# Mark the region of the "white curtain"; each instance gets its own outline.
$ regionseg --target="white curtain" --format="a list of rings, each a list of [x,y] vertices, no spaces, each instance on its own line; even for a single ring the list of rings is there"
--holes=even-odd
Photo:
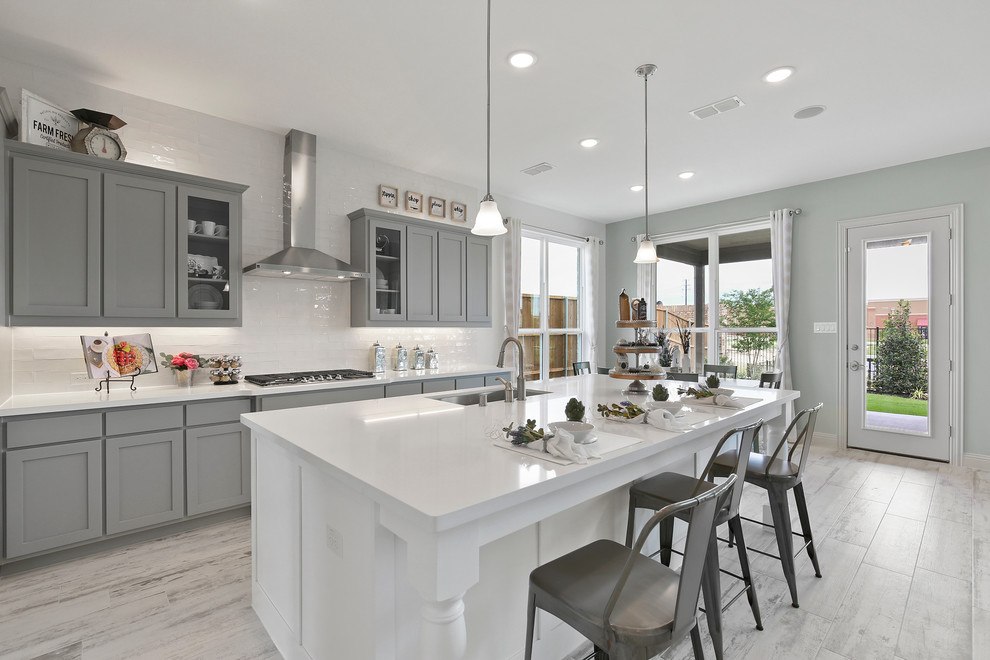
[[[582,290],[582,305],[581,316],[583,323],[584,349],[582,358],[591,362],[592,373],[596,373],[597,366],[597,312],[598,282],[600,276],[602,241],[597,237],[586,237],[586,245],[582,252],[583,256],[582,271],[583,275]]]
[[[778,338],[778,347],[775,364],[775,370],[782,372],[782,388],[791,389],[792,385],[789,351],[789,304],[791,284],[791,265],[793,210],[785,208],[774,211],[771,221],[771,246],[775,316]]]
[[[521,250],[522,226],[519,218],[507,218],[507,232],[502,239],[504,254],[504,302],[505,322],[504,329],[506,337],[518,337],[521,320]],[[514,366],[516,351],[507,351],[507,366]]]

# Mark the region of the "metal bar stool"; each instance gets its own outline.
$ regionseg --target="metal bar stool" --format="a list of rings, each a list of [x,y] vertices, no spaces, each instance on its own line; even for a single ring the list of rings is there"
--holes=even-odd
[[[716,534],[711,537],[702,585],[705,601],[705,612],[716,655],[719,660],[723,657],[721,613],[745,592],[748,599],[758,631],[763,629],[758,601],[749,566],[739,515],[739,505],[750,449],[764,421],[760,420],[752,424],[734,429],[726,433],[717,444],[700,478],[671,472],[666,472],[633,484],[630,488],[626,538],[626,544],[631,545],[635,510],[639,508],[658,509],[714,488],[713,466],[729,439],[738,440],[738,450],[731,450],[736,459],[733,470],[737,483],[716,515],[715,527],[727,522],[731,538],[736,537],[739,541],[736,545],[742,576],[720,569]],[[660,523],[660,561],[669,566],[674,532],[673,517]],[[745,587],[722,606],[719,573],[723,572],[744,582]]]
[[[704,364],[703,367],[702,373],[706,376],[714,374],[720,378],[729,378],[733,379],[737,378],[737,373],[738,367],[734,365],[722,365]]]
[[[805,543],[796,551],[806,550],[814,568],[816,577],[822,577],[814,544],[802,481],[803,473],[808,457],[818,413],[824,404],[820,402],[817,406],[800,411],[791,422],[771,455],[754,452],[750,454],[744,482],[766,489],[768,495],[773,521],[772,525],[748,518],[742,519],[774,529],[778,547],[779,556],[749,548],[754,552],[780,560],[792,599],[792,607],[799,608],[794,561],[795,554],[792,536],[801,536]],[[726,476],[734,472],[737,458],[734,452],[728,452],[715,459],[712,471],[715,476]],[[793,489],[802,529],[800,534],[792,531],[787,496],[787,492]],[[793,442],[788,451],[782,452],[792,438]]]
[[[574,375],[589,374],[591,373],[591,366],[590,361],[583,361],[579,362],[572,362],[572,368]]]
[[[704,656],[698,625],[697,610],[700,587],[716,513],[722,508],[736,480],[734,474],[727,481],[690,499],[666,506],[651,517],[632,548],[607,540],[597,540],[531,571],[528,599],[525,660],[532,660],[535,612],[539,608],[559,618],[595,644],[595,659],[649,660],[690,633],[695,657],[702,660]],[[674,516],[686,517],[689,521],[684,562],[679,573],[640,554],[646,539],[657,525]]]

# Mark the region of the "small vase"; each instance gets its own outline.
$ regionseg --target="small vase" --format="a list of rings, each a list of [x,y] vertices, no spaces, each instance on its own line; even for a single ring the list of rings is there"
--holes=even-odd
[[[173,370],[175,374],[177,387],[192,387],[193,370],[187,369],[182,370]]]

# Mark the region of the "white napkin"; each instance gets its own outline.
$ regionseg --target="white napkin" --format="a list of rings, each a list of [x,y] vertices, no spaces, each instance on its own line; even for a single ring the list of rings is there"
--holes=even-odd
[[[658,409],[647,412],[646,423],[658,429],[677,432],[681,432],[691,429],[691,425],[685,424],[676,420],[674,415],[671,411],[662,409]]]
[[[575,443],[573,435],[565,430],[557,428],[556,433],[547,441],[547,450],[551,455],[571,460],[576,463],[581,464],[586,464],[589,458],[600,458],[601,456],[597,448],[597,443],[587,444],[581,444]]]
[[[745,408],[743,404],[731,397],[731,395],[725,395],[719,394],[714,397],[714,402],[716,405],[738,409]]]

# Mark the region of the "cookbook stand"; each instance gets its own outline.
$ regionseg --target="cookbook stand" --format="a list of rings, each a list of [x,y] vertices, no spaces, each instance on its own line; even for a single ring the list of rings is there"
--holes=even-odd
[[[94,390],[97,392],[101,392],[105,384],[106,390],[109,394],[111,381],[124,382],[130,382],[130,391],[136,391],[135,380],[137,376],[141,374],[141,370],[139,368],[136,373],[125,377],[112,378],[108,375],[99,381],[99,386]]]

